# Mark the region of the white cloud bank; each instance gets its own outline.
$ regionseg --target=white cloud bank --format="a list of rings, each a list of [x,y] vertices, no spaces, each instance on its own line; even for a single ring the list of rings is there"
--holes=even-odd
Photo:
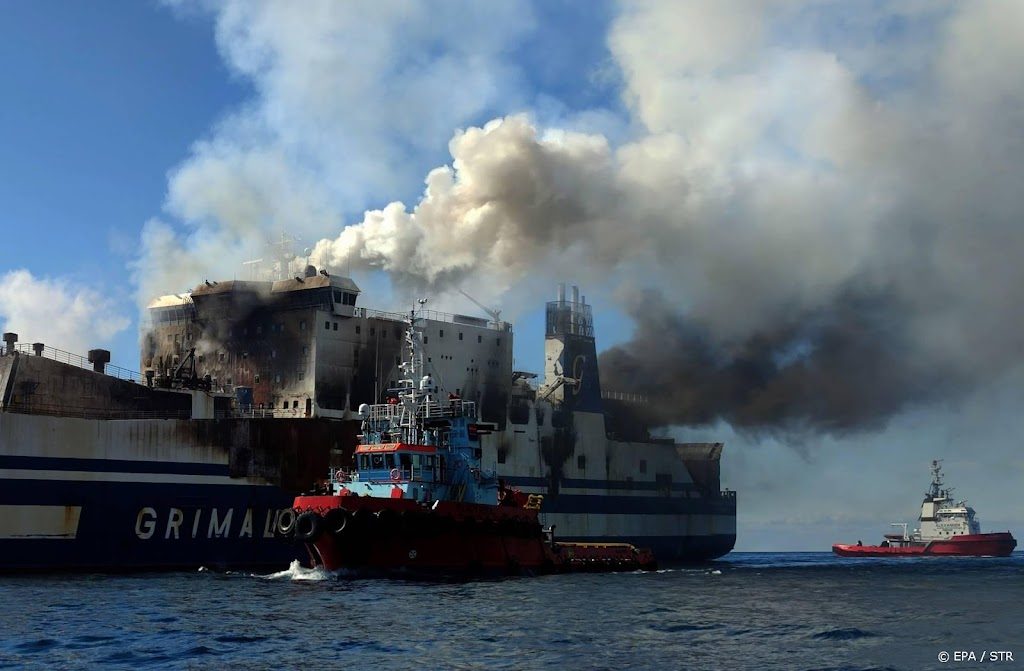
[[[0,321],[3,325],[3,331],[18,333],[20,345],[41,342],[47,346],[82,356],[90,349],[107,346],[113,337],[128,328],[130,321],[112,302],[104,298],[99,291],[72,285],[69,281],[59,278],[38,278],[26,270],[14,270],[0,276]]]

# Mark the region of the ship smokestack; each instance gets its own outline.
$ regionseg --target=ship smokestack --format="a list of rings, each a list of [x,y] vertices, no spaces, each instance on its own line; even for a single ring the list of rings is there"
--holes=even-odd
[[[565,300],[565,284],[561,282],[558,286],[557,300],[560,307],[564,306]]]
[[[110,362],[110,353],[108,350],[100,349],[96,349],[88,351],[88,361],[93,364],[93,370],[98,373],[104,373],[105,369],[105,364]]]
[[[44,343],[36,342],[38,343],[33,343],[32,348],[35,356],[42,356],[44,349]]]
[[[12,332],[8,332],[3,334],[3,340],[6,344],[6,355],[12,355],[15,350],[15,344],[18,340],[18,335]]]

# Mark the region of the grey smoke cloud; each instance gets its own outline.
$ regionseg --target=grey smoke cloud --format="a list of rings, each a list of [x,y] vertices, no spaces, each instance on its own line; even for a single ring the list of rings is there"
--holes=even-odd
[[[632,141],[613,147],[600,135],[536,128],[523,116],[506,117],[456,134],[450,145],[452,164],[430,172],[424,197],[411,208],[394,202],[317,245],[313,256],[328,264],[347,262],[387,271],[402,282],[439,289],[484,277],[506,291],[538,272],[562,277],[585,266],[591,274],[642,279],[654,292],[625,301],[637,325],[634,340],[603,355],[604,385],[657,398],[651,419],[664,424],[710,423],[721,419],[749,428],[803,428],[830,433],[877,427],[910,405],[960,395],[1017,363],[1023,334],[1011,290],[1024,279],[1016,259],[1024,249],[1024,199],[1014,183],[1022,168],[1020,108],[1006,102],[1019,100],[1024,87],[1008,66],[1021,49],[992,3],[949,6],[944,14],[931,5],[862,8],[855,24],[877,53],[852,37],[837,46],[799,28],[847,11],[829,3],[630,3],[610,31],[610,46],[624,74],[624,96],[641,130]],[[911,57],[905,71],[890,64],[905,52]],[[917,36],[912,44],[896,33],[896,25]],[[793,35],[782,40],[780,30],[793,23]],[[876,68],[891,79],[875,81]]]
[[[607,36],[633,135],[615,143],[599,133],[537,126],[528,115],[513,114],[478,123],[497,102],[514,112],[522,96],[502,94],[503,50],[530,25],[474,9],[466,16],[485,31],[428,28],[421,6],[391,4],[350,14],[329,3],[298,19],[278,4],[228,3],[218,14],[218,37],[230,65],[259,84],[260,104],[201,146],[173,177],[169,207],[193,227],[188,246],[198,252],[298,215],[332,231],[312,247],[316,265],[388,272],[399,287],[437,293],[472,284],[494,297],[540,278],[612,281],[642,289],[622,292],[623,304],[635,320],[635,339],[604,354],[602,377],[607,388],[664,396],[666,385],[681,387],[655,408],[654,420],[668,424],[709,424],[721,419],[752,429],[797,428],[836,433],[876,427],[912,405],[959,396],[1018,365],[1024,334],[1013,293],[1022,278],[1024,192],[1021,188],[1024,81],[1013,70],[1024,49],[1016,34],[1024,8],[1003,2],[879,4],[777,0],[761,2],[624,3]],[[371,204],[367,195],[408,181],[412,168],[401,158],[454,129],[450,164],[427,172],[423,196],[410,206],[397,201],[367,211],[360,222],[344,226],[345,212]],[[392,52],[405,45],[441,47],[425,65]],[[368,56],[347,51],[344,37],[369,28]]]

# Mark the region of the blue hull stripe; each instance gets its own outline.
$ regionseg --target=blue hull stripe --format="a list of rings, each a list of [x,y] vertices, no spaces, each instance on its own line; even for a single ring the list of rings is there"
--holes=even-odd
[[[13,469],[62,471],[113,472],[194,475],[228,475],[229,469],[227,464],[207,464],[199,463],[104,459],[68,458],[23,456],[0,456],[0,469]]]

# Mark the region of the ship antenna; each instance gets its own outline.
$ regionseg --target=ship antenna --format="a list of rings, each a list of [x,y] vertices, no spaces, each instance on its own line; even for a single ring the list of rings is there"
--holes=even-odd
[[[931,468],[932,480],[931,486],[928,495],[933,498],[938,498],[940,495],[942,485],[941,466],[942,460],[933,460]]]

